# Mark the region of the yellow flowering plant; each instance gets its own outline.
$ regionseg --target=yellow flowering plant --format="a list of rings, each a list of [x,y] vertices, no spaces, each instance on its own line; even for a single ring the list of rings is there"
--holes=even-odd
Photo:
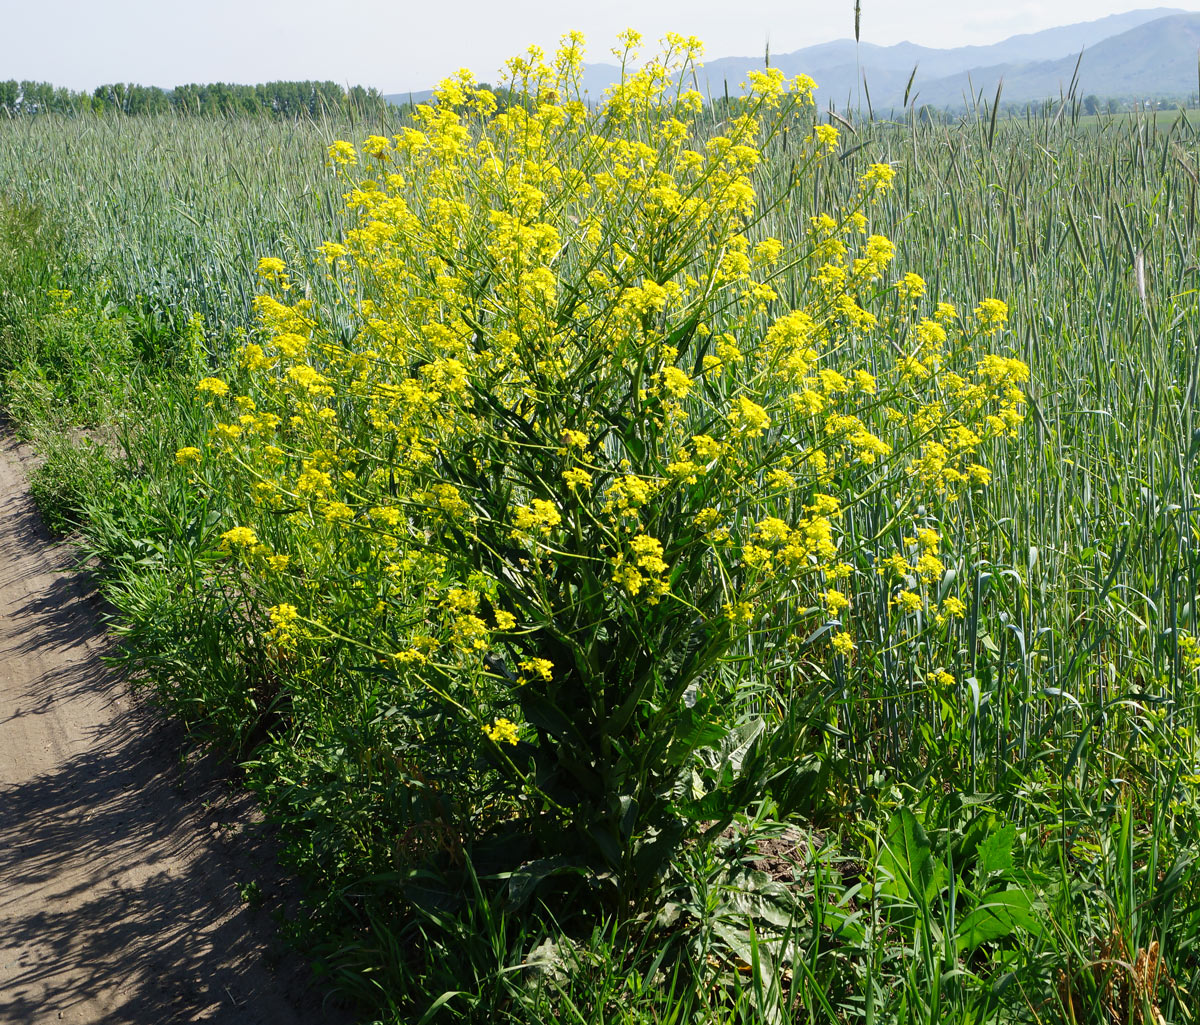
[[[291,540],[244,562],[270,609],[268,632],[279,644],[328,640],[370,653],[373,676],[395,690],[430,693],[469,730],[508,810],[502,820],[514,861],[588,868],[608,900],[649,888],[682,838],[745,807],[773,778],[781,793],[796,789],[787,779],[795,738],[729,704],[720,665],[788,645],[799,623],[820,637],[800,657],[842,666],[867,656],[851,625],[842,522],[862,496],[890,489],[953,503],[986,484],[985,447],[1020,424],[1025,364],[974,350],[1003,327],[1002,302],[983,299],[973,322],[919,313],[926,285],[915,273],[892,279],[892,242],[868,231],[863,211],[891,189],[895,168],[872,163],[845,209],[817,215],[799,247],[764,235],[762,212],[783,197],[760,195],[755,170],[785,127],[810,117],[812,81],[758,72],[734,113],[714,126],[689,82],[700,44],[676,35],[593,110],[582,96],[582,40],[573,35],[549,64],[537,49],[509,63],[508,88],[525,99],[502,110],[466,71],[447,81],[396,137],[331,145],[328,160],[344,180],[349,222],[343,238],[314,254],[314,269],[263,259],[257,308],[262,335],[241,351],[239,414],[222,379],[206,378],[197,388],[217,419],[208,444],[226,468],[224,500],[238,524],[223,535],[228,548],[247,552],[258,536]],[[810,130],[793,177],[797,184],[837,146],[837,132]],[[847,341],[880,335],[874,362],[836,366]],[[305,273],[330,274],[338,293],[325,304],[299,297]],[[798,271],[808,279],[802,296],[784,301],[778,284]],[[914,613],[923,599],[897,582],[893,605]],[[916,576],[932,585],[945,566],[929,551]]]

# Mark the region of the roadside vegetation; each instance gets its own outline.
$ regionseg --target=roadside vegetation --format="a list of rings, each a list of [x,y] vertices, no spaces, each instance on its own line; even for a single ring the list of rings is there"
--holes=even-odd
[[[237,761],[278,827],[286,864],[305,882],[305,906],[285,928],[370,1021],[1186,1022],[1200,978],[1197,576],[1200,346],[1194,131],[1184,116],[1040,119],[827,123],[808,101],[811,81],[752,74],[742,99],[713,108],[689,91],[696,41],[672,36],[644,67],[630,33],[619,56],[638,67],[599,110],[579,102],[580,40],[570,39],[548,65],[536,51],[512,61],[502,108],[467,76],[442,84],[437,104],[375,124],[42,117],[0,122],[0,369],[6,415],[47,457],[31,484],[45,517],[95,559],[120,643],[114,659],[201,739]]]

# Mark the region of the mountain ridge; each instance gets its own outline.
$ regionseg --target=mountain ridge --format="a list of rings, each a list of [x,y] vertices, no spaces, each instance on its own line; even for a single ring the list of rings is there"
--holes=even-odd
[[[909,101],[941,108],[962,107],[982,93],[990,99],[1003,80],[1002,100],[1011,103],[1035,102],[1066,92],[1078,61],[1080,96],[1090,93],[1102,97],[1178,97],[1197,92],[1197,48],[1200,44],[1200,13],[1171,7],[1140,9],[1031,33],[1020,33],[992,44],[933,49],[907,40],[886,46],[841,38],[770,56],[770,64],[788,76],[805,73],[819,83],[815,95],[819,106],[852,107],[869,103],[877,110],[903,108],[907,84],[913,81]],[[765,55],[757,57],[722,57],[705,62],[697,71],[697,86],[710,97],[737,93],[747,71],[764,67]],[[618,65],[585,64],[583,85],[589,97],[598,101],[606,88],[620,79]],[[390,94],[386,98],[396,103],[428,100],[432,91],[409,94]]]

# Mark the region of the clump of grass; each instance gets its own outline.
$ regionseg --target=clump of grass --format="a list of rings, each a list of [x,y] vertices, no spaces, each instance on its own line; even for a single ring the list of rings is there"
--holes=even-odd
[[[29,476],[29,491],[47,527],[56,534],[67,535],[85,524],[89,506],[105,506],[118,491],[118,468],[104,446],[85,436],[76,441],[67,435],[42,435],[40,447],[44,459]]]

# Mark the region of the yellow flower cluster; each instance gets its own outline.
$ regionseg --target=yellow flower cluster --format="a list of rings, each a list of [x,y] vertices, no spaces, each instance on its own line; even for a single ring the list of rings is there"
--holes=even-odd
[[[210,377],[204,377],[196,386],[196,392],[203,394],[208,394],[214,397],[221,397],[228,394],[229,389],[227,384],[218,378]]]
[[[598,110],[587,106],[582,90],[582,39],[571,35],[550,61],[536,48],[508,64],[505,87],[524,91],[525,101],[500,109],[492,92],[460,72],[438,88],[435,104],[418,106],[411,126],[358,146],[333,142],[327,156],[342,183],[349,227],[311,255],[328,298],[293,285],[307,270],[271,256],[258,263],[264,294],[255,301],[260,335],[243,346],[228,379],[205,377],[196,389],[231,422],[212,420],[203,486],[219,487],[238,522],[256,525],[291,554],[235,560],[271,600],[269,634],[280,646],[294,643],[300,607],[307,623],[325,622],[322,602],[362,625],[358,644],[374,645],[378,636],[406,638],[374,653],[408,669],[408,678],[445,667],[490,687],[552,688],[593,669],[566,663],[544,640],[588,631],[641,644],[640,617],[679,615],[691,632],[695,618],[724,621],[733,645],[780,601],[839,621],[827,650],[847,661],[857,652],[851,612],[868,605],[854,587],[855,565],[838,556],[847,507],[855,494],[910,489],[953,499],[987,483],[988,447],[1018,432],[1029,369],[1017,359],[974,351],[1006,324],[1008,308],[994,298],[962,319],[949,303],[932,304],[917,273],[896,274],[896,246],[870,230],[864,210],[890,192],[897,170],[890,164],[870,163],[848,208],[805,217],[806,237],[791,244],[754,222],[763,206],[756,186],[765,146],[807,108],[814,83],[769,69],[749,75],[746,96],[718,127],[688,85],[697,40],[667,36],[663,55],[626,74]],[[933,595],[951,560],[931,526],[877,562],[894,609],[944,620],[962,617],[966,607],[952,595],[937,603]],[[839,143],[833,125],[812,125],[798,159],[814,169]],[[901,349],[895,359],[841,356],[876,330]],[[495,743],[516,743],[517,728],[491,705],[477,714]],[[259,545],[252,526],[227,530],[222,548],[251,553]],[[793,306],[779,268],[811,267]],[[622,37],[621,60],[632,59],[636,34]],[[190,447],[176,459],[190,466],[206,455]]]
[[[490,725],[484,725],[483,730],[484,734],[494,743],[516,745],[519,740],[519,728],[507,718],[499,717]]]
[[[243,526],[237,526],[221,534],[221,548],[225,550],[246,549],[254,547],[258,542],[258,537],[253,529]]]
[[[266,635],[282,647],[289,647],[295,644],[299,631],[298,624],[299,616],[298,609],[290,603],[281,603],[268,609],[269,618],[272,626]]]
[[[659,540],[644,534],[639,534],[630,539],[627,550],[617,555],[614,561],[613,579],[631,598],[644,595],[649,604],[655,604],[669,590],[669,583],[665,575],[670,568],[663,558],[663,546]]]

